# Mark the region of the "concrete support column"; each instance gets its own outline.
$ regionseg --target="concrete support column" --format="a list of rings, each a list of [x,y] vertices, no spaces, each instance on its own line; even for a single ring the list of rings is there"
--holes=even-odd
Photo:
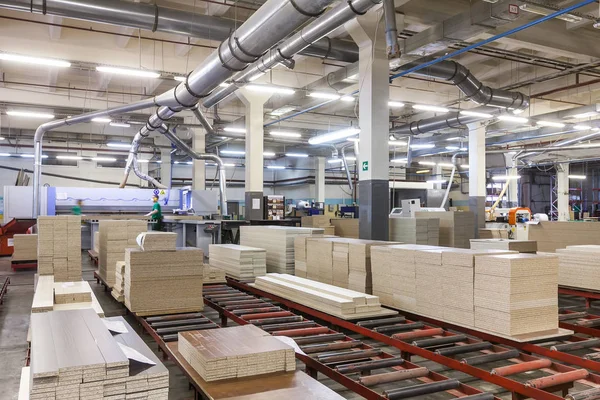
[[[479,237],[479,228],[485,227],[485,210],[486,188],[486,164],[485,141],[485,127],[481,123],[468,124],[469,132],[469,146],[468,150],[469,154],[469,208],[475,215],[475,238]]]
[[[570,221],[569,194],[569,163],[561,163],[557,165],[557,188],[558,202],[557,206],[558,210],[558,221]]]
[[[387,240],[389,236],[390,189],[389,184],[389,106],[389,65],[386,52],[385,27],[381,11],[378,7],[346,24],[346,28],[359,47],[359,79],[361,83],[359,103],[360,144],[359,185],[358,190],[360,219],[359,224],[359,235],[361,239]]]
[[[437,165],[433,168],[433,175],[435,175],[431,178],[434,180],[440,180],[440,181],[444,179],[443,174],[443,170],[441,166]],[[436,190],[442,190],[443,188],[443,184],[441,183],[437,183],[433,184],[433,189]]]
[[[509,185],[507,191],[508,207],[517,207],[520,205],[518,196],[520,183],[518,179],[509,179]],[[507,169],[507,176],[518,176],[517,163],[515,159],[514,160],[515,153],[511,152],[505,154],[506,163]]]
[[[170,182],[172,166],[171,161],[171,154],[169,149],[161,149],[161,158],[160,171],[161,183],[164,185],[169,186]]]
[[[325,202],[325,175],[326,157],[316,157],[315,160],[315,202]]]
[[[256,220],[263,219],[264,211],[263,202],[264,170],[264,155],[263,106],[266,101],[270,98],[271,94],[265,93],[254,92],[241,88],[236,93],[245,106],[245,127],[246,131],[245,154],[245,220]]]
[[[206,175],[205,168],[205,160],[195,160],[194,158],[192,168],[192,190],[204,190],[205,188]],[[192,146],[193,150],[199,153],[205,153],[205,146],[206,132],[196,129],[192,131]]]

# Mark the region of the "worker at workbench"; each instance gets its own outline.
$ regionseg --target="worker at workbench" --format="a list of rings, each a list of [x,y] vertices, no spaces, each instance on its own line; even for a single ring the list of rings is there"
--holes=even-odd
[[[153,223],[153,230],[158,231],[162,231],[163,227],[163,219],[161,207],[158,201],[159,199],[158,195],[154,195],[152,198],[154,204],[151,212],[145,215],[147,216],[151,216]]]
[[[79,199],[76,202],[75,206],[73,206],[72,210],[72,214],[75,215],[81,215],[82,211],[83,200]]]

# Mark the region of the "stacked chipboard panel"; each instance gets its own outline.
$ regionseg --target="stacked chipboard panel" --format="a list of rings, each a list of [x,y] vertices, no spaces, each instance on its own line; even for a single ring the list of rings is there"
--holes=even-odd
[[[82,276],[81,259],[81,216],[40,216],[37,221],[38,237],[38,273],[41,275],[54,275],[54,282],[80,281]]]

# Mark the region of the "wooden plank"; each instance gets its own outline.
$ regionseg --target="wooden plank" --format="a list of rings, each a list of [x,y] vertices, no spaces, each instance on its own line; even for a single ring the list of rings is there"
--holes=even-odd
[[[24,367],[21,369],[20,386],[19,384],[18,400],[29,400],[30,386],[30,367]]]
[[[37,275],[36,281],[37,281],[32,304],[32,312],[35,313],[44,312],[53,310],[54,302],[54,275]]]

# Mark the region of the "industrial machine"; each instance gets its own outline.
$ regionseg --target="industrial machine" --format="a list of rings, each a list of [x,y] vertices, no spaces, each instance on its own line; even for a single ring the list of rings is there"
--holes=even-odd
[[[414,218],[416,212],[440,212],[447,211],[443,208],[435,207],[421,207],[420,200],[418,199],[411,199],[407,200],[402,200],[401,205],[403,207],[392,209],[389,215],[390,218]]]
[[[205,216],[209,217],[215,214],[218,208],[218,194],[216,191],[204,190],[192,190],[189,186],[180,190],[180,207],[174,210],[173,213],[180,215],[192,215]]]
[[[16,234],[26,234],[28,229],[35,225],[36,221],[35,219],[19,219],[15,218],[10,220],[9,222],[4,225],[0,227],[0,256],[11,256],[14,250],[13,243],[13,236]]]
[[[532,214],[530,209],[525,207],[516,207],[510,209],[508,215],[509,234],[509,239],[522,240],[528,240],[528,226],[531,219]]]
[[[358,205],[346,206],[342,205],[339,209],[339,214],[341,218],[359,218],[359,207]]]
[[[286,216],[297,217],[311,216],[318,215],[324,215],[325,210],[325,206],[323,202],[311,202],[304,200],[299,200],[294,204],[288,204],[286,212]]]

